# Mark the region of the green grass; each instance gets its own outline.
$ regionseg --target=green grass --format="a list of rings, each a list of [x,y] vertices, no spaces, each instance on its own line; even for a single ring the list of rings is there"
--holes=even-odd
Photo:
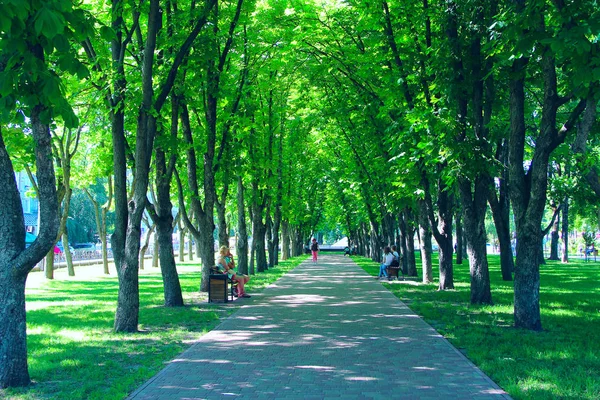
[[[551,262],[541,266],[541,283],[540,300],[543,332],[534,332],[513,328],[513,283],[502,281],[499,264],[499,256],[489,255],[493,306],[473,306],[469,304],[470,293],[468,261],[455,266],[455,290],[437,291],[437,284],[384,284],[399,298],[443,335],[515,399],[600,399],[600,263],[573,262],[566,264]],[[352,257],[364,270],[375,276],[379,273],[379,264],[363,257]],[[434,272],[437,268],[437,260],[434,260]]]
[[[199,265],[189,263],[178,267],[186,306],[179,308],[163,308],[163,295],[162,280],[159,270],[148,268],[140,275],[140,332],[135,334],[117,334],[112,331],[118,286],[117,277],[101,277],[64,281],[44,281],[27,289],[28,364],[33,384],[26,388],[0,390],[0,398],[17,399],[122,399],[155,374],[202,335],[214,328],[221,318],[234,312],[243,301],[217,305],[206,303],[207,294],[198,292],[200,278]],[[282,262],[275,268],[251,277],[247,290],[252,295],[298,265],[306,256]]]

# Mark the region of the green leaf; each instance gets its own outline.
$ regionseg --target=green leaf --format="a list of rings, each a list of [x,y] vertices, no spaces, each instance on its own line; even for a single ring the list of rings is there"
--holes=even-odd
[[[47,7],[43,7],[45,8],[40,9],[36,16],[34,26],[35,31],[37,35],[42,35],[50,39],[54,38],[57,35],[64,31],[64,20],[61,15],[56,13]]]

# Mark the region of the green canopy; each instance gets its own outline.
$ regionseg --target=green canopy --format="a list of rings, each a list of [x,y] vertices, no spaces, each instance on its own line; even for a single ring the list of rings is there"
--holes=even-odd
[[[37,238],[38,237],[28,232],[26,232],[26,244],[32,244]]]

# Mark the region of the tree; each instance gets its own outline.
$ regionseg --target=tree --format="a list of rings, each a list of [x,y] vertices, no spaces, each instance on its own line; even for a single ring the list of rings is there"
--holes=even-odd
[[[60,73],[77,74],[82,78],[86,76],[87,70],[77,59],[76,53],[70,49],[70,41],[77,41],[90,32],[89,15],[74,11],[70,2],[60,1],[42,3],[7,1],[0,8],[0,23],[3,27],[0,37],[0,72],[3,84],[0,93],[0,116],[2,120],[0,131],[0,184],[3,188],[0,195],[0,293],[0,388],[27,385],[30,381],[27,365],[25,295],[25,283],[28,273],[52,246],[56,235],[58,223],[58,204],[50,134],[50,124],[59,117],[68,128],[77,127],[77,120],[62,91]],[[11,159],[6,146],[5,135],[23,135],[31,135],[35,149],[36,172],[40,206],[40,227],[38,237],[30,247],[25,248],[25,229],[21,203]],[[27,127],[25,132],[16,132],[14,122]],[[59,64],[64,71],[57,70]]]

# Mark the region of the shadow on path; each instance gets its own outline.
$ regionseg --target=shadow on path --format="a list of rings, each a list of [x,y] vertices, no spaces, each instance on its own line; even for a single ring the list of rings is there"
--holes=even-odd
[[[433,329],[417,316],[378,282],[348,259],[337,255],[321,255],[318,263],[305,262],[260,293],[247,300],[242,308],[201,339],[130,396],[130,399],[195,399],[230,398],[269,399],[325,399],[329,398],[384,399],[396,398],[415,399],[465,399],[510,398],[503,391]]]

